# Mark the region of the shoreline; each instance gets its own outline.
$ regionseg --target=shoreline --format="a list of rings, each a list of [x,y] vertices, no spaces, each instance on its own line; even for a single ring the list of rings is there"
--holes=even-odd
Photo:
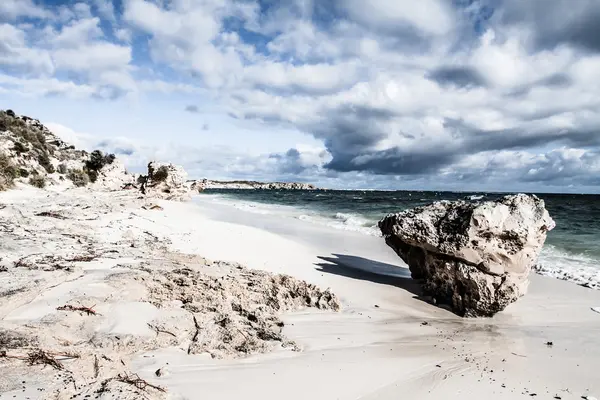
[[[323,398],[386,400],[399,398],[439,399],[470,398],[510,399],[528,397],[573,399],[600,394],[597,372],[600,358],[600,316],[590,308],[600,306],[600,292],[561,281],[532,274],[529,294],[491,319],[464,319],[419,299],[419,287],[409,278],[399,258],[379,238],[317,226],[304,221],[280,221],[277,216],[259,215],[198,202],[180,203],[162,200],[151,200],[163,210],[140,210],[144,203],[122,192],[116,196],[77,189],[61,193],[20,188],[0,194],[1,205],[60,209],[76,203],[80,220],[72,223],[82,235],[86,229],[98,248],[113,250],[111,243],[124,237],[144,236],[149,244],[137,243],[128,260],[71,263],[72,271],[19,271],[20,280],[7,281],[0,272],[2,291],[15,289],[32,279],[40,279],[39,287],[47,290],[21,292],[1,303],[2,328],[22,324],[59,323],[66,327],[89,323],[85,316],[69,314],[57,321],[53,305],[73,297],[89,301],[103,299],[94,328],[98,331],[126,332],[134,352],[111,343],[107,348],[126,359],[132,373],[166,389],[168,398],[207,398],[228,400],[241,398],[288,399]],[[239,263],[252,269],[287,274],[332,291],[343,303],[340,313],[308,309],[282,314],[284,336],[297,343],[302,352],[276,347],[272,351],[243,358],[218,360],[203,354],[186,354],[181,344],[171,345],[167,334],[161,343],[150,341],[150,350],[139,344],[156,339],[146,325],[156,318],[138,285],[124,286],[122,293],[111,287],[115,265],[140,262],[158,273],[168,270],[165,254],[190,255],[176,262],[203,267],[196,257]],[[25,392],[20,388],[1,393],[1,397],[40,396],[39,387],[50,371],[39,366],[9,364],[26,376]],[[39,231],[23,236],[36,243],[29,253],[62,248],[50,239],[56,227],[72,222],[49,217]],[[23,243],[4,243],[5,256],[22,250]],[[99,219],[83,215],[88,205]],[[8,378],[7,366],[0,364],[0,372]],[[64,361],[68,370],[80,361]],[[75,342],[79,333],[67,329]],[[152,398],[163,398],[165,394],[152,392]],[[174,319],[175,310],[162,315]],[[165,369],[161,377],[156,376],[157,369]]]

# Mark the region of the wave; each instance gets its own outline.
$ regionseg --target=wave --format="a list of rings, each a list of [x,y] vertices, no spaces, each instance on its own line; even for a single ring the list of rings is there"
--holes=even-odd
[[[315,214],[303,214],[297,217],[298,219],[341,230],[358,232],[364,234],[372,236],[381,236],[378,227],[370,221],[356,214],[337,213],[331,217]]]
[[[480,200],[484,198],[486,196],[484,195],[472,195],[467,197],[469,198],[467,199],[472,200]]]
[[[541,253],[537,264],[532,268],[536,273],[558,279],[572,282],[590,288],[600,290],[600,268],[598,260],[583,255],[571,254],[552,245],[545,245]]]

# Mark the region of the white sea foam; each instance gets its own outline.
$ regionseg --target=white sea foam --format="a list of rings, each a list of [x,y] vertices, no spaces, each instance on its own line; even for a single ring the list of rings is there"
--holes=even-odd
[[[469,199],[472,200],[479,200],[484,198],[486,196],[482,195],[473,195],[469,196]]]
[[[354,214],[336,213],[334,218],[329,218],[323,215],[315,214],[303,214],[297,217],[298,219],[322,225],[341,230],[358,232],[364,234],[374,236],[381,236],[380,232],[374,224],[370,224],[369,221]]]
[[[586,287],[600,290],[600,266],[598,260],[582,255],[575,255],[559,249],[552,245],[546,244],[541,253],[537,265],[534,267],[534,271],[539,274],[548,276],[563,280],[570,281]]]

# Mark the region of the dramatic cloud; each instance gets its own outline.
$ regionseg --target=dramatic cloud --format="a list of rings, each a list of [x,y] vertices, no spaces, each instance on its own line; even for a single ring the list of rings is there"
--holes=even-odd
[[[252,136],[239,133],[234,149],[214,148],[202,159],[191,155],[173,157],[188,162],[189,168],[239,177],[314,179],[340,186],[409,187],[485,187],[495,189],[531,187],[553,190],[565,184],[597,191],[600,144],[600,5],[597,0],[420,0],[371,0],[292,0],[284,2],[249,0],[122,0],[97,0],[56,7],[52,1],[6,0],[0,3],[0,92],[30,96],[58,96],[99,99],[143,98],[162,95],[164,112],[180,116],[190,124],[189,139],[194,145],[173,145],[165,155],[202,148],[210,135],[221,135],[220,125],[197,120],[196,113],[239,127],[246,123],[263,132],[299,132],[313,137],[320,146],[289,145],[275,152],[243,154]],[[129,158],[162,154],[109,142],[101,142]]]

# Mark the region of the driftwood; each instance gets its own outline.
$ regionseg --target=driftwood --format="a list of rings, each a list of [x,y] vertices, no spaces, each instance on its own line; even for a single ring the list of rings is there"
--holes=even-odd
[[[61,220],[67,219],[67,218],[55,212],[44,211],[36,214],[35,215],[35,216],[48,217],[59,219],[63,219]]]
[[[163,388],[149,383],[140,377],[136,374],[131,374],[123,373],[125,374],[120,374],[115,377],[107,379],[102,382],[98,393],[102,393],[108,391],[108,384],[112,381],[116,381],[131,385],[143,391],[147,391],[148,387],[164,393],[167,391]]]
[[[57,307],[57,310],[62,311],[74,311],[86,313],[88,315],[97,315],[97,312],[92,308],[96,305],[89,307],[79,306],[75,306],[67,304],[67,305]]]
[[[56,357],[61,357],[69,359],[75,358],[79,358],[79,355],[70,353],[55,353],[47,352],[41,349],[35,349],[26,355],[13,355],[9,354],[5,351],[0,351],[0,358],[14,359],[26,361],[31,365],[48,365],[58,370],[63,370],[64,368],[60,362]]]

